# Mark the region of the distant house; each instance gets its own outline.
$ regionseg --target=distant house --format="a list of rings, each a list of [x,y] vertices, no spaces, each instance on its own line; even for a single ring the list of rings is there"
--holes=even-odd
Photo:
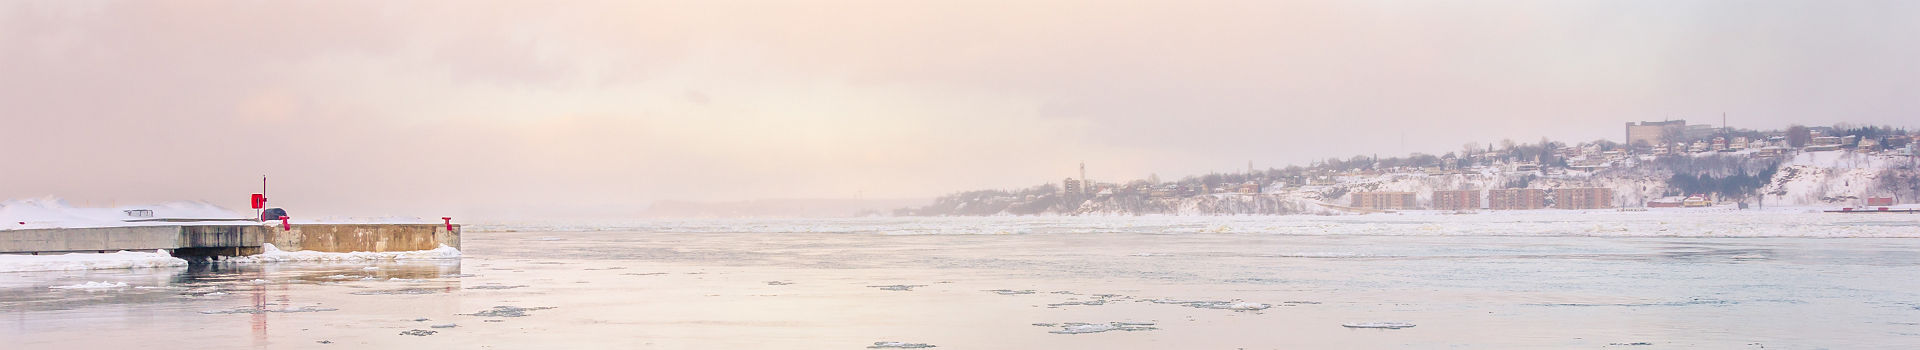
[[[1433,209],[1440,210],[1477,210],[1481,208],[1481,191],[1477,190],[1457,190],[1453,191],[1433,191]]]
[[[1546,191],[1541,189],[1526,189],[1503,189],[1489,190],[1487,194],[1488,209],[1495,210],[1517,210],[1540,209],[1546,208]]]
[[[1415,204],[1415,194],[1411,192],[1360,192],[1352,194],[1351,207],[1384,210],[1396,210],[1413,209]]]
[[[1805,150],[1810,152],[1821,151],[1828,151],[1841,149],[1842,143],[1842,139],[1839,137],[1829,136],[1813,137],[1810,142],[1805,148]]]
[[[1894,197],[1871,197],[1866,200],[1867,206],[1892,206],[1894,203]]]
[[[1613,190],[1609,188],[1597,188],[1562,188],[1554,191],[1555,198],[1554,207],[1562,209],[1598,209],[1613,208]]]

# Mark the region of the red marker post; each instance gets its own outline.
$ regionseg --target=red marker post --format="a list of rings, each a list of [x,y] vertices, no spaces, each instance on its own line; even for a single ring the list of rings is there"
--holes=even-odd
[[[282,222],[283,230],[287,230],[290,231],[290,224],[288,223],[289,217],[287,216],[280,216],[279,218]]]
[[[445,222],[446,228],[449,232],[453,230],[453,228],[450,221],[452,217],[444,217],[442,218]]]

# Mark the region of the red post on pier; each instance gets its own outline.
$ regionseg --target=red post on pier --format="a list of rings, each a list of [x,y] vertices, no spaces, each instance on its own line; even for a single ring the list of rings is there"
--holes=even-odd
[[[453,228],[450,221],[451,221],[451,217],[445,217],[441,218],[445,221],[446,228],[449,232],[453,230]]]
[[[289,217],[287,216],[280,216],[279,218],[282,222],[282,224],[283,230],[287,230],[290,231]]]

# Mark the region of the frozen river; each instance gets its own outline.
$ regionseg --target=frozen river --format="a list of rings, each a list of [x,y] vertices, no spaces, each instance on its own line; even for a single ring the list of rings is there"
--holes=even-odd
[[[567,348],[748,349],[849,349],[926,344],[942,349],[1242,349],[1344,348],[1895,349],[1920,347],[1920,238],[1920,225],[1913,216],[1846,217],[1800,214],[1725,220],[1654,215],[1598,214],[1554,217],[1488,216],[1473,218],[1073,218],[700,221],[479,227],[466,235],[464,259],[344,263],[311,262],[198,264],[174,268],[0,273],[0,336],[7,349],[248,348],[316,348],[539,349]],[[1345,327],[1390,323],[1413,325],[1398,329]]]

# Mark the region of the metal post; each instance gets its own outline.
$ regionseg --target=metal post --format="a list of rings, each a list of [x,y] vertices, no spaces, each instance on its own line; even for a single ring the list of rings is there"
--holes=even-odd
[[[264,213],[267,190],[267,176],[263,174],[262,177],[262,189],[261,193],[263,198],[261,208],[256,209],[256,220],[259,222],[265,222]]]

